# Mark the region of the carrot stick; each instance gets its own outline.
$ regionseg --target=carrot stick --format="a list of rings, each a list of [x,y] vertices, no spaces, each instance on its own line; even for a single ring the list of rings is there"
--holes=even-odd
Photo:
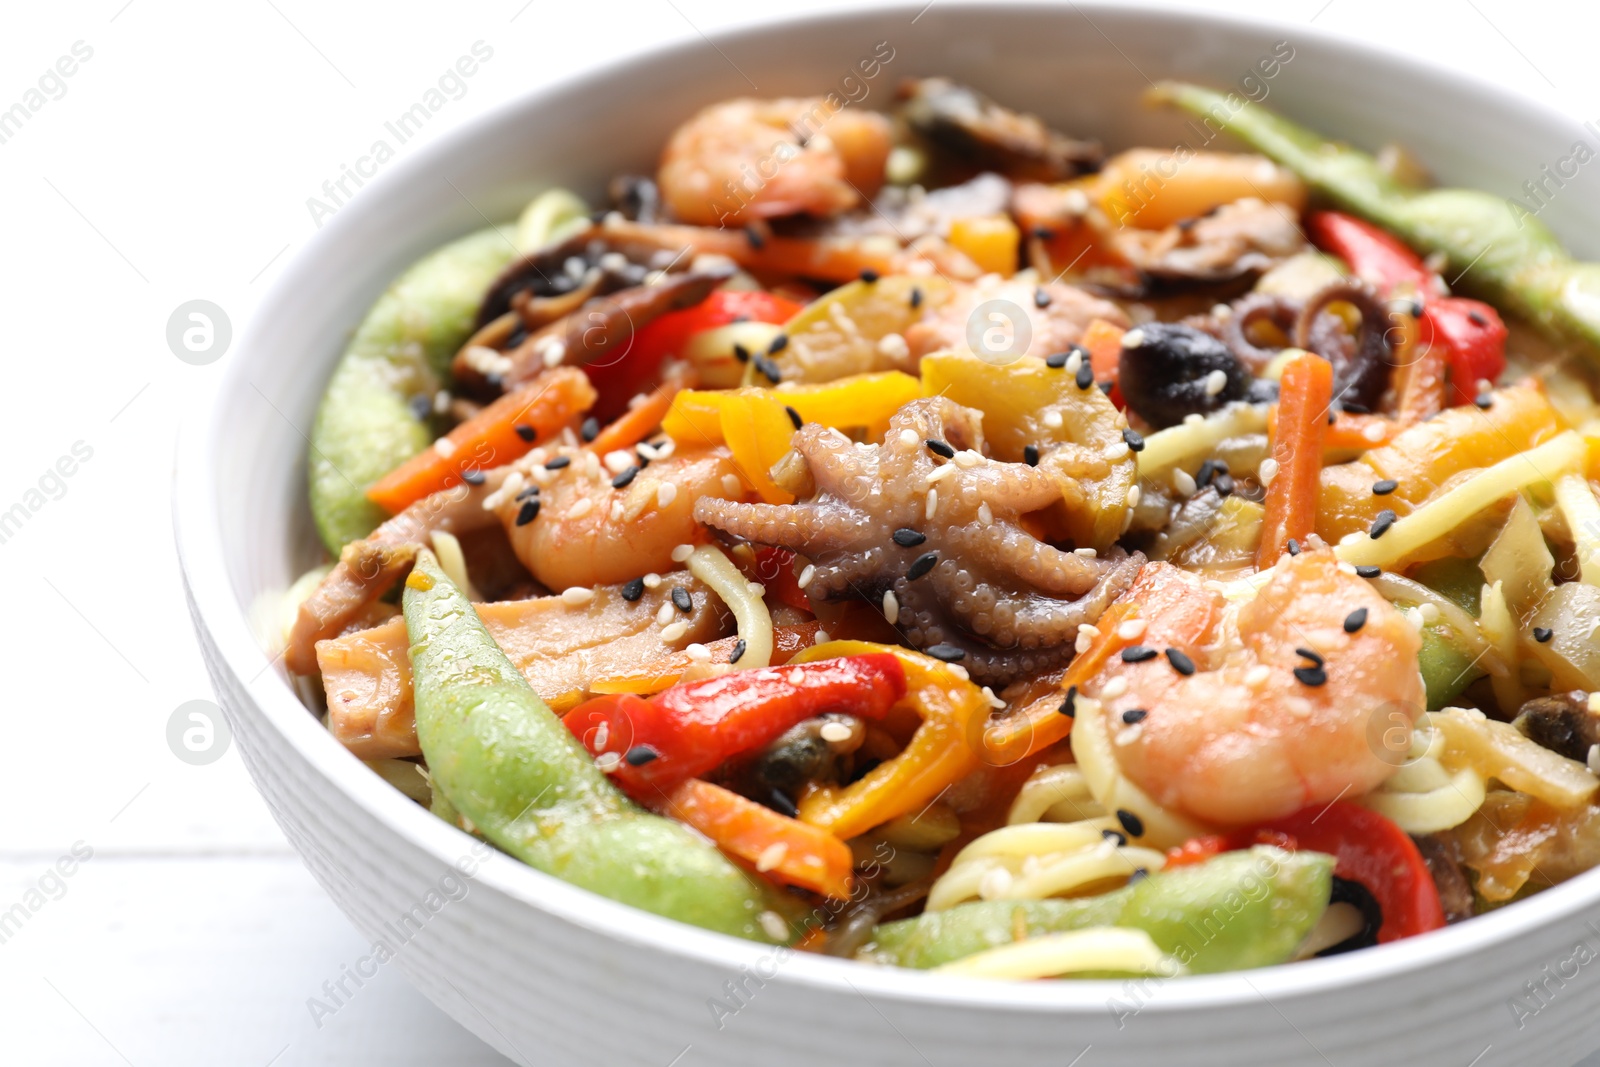
[[[1443,409],[1446,401],[1447,346],[1442,344],[1422,344],[1417,320],[1403,315],[1404,335],[1395,352],[1396,362],[1401,369],[1397,422],[1403,425],[1409,425],[1426,420]]]
[[[602,456],[612,451],[630,448],[639,443],[660,425],[678,392],[690,384],[685,376],[675,376],[665,380],[650,393],[644,400],[604,427],[587,448]]]
[[[725,852],[777,880],[824,894],[835,899],[849,899],[853,858],[848,846],[832,834],[789,817],[714,784],[692,778],[673,788],[656,807],[659,813],[671,816],[707,836]]]
[[[597,395],[580,369],[562,367],[548,372],[522,387],[501,397],[440,439],[447,443],[442,449],[438,441],[384,475],[367,490],[367,498],[396,514],[413,502],[459,483],[465,470],[486,470],[509,463],[529,451],[537,440],[548,439],[594,403]]]
[[[1272,444],[1277,470],[1267,490],[1257,565],[1262,570],[1276,563],[1291,538],[1303,540],[1313,532],[1318,500],[1323,449],[1328,431],[1327,413],[1332,399],[1332,368],[1329,362],[1311,353],[1303,353],[1285,365],[1281,381],[1277,420]]]
[[[1096,381],[1117,381],[1122,337],[1125,331],[1108,320],[1097,318],[1089,322],[1079,342],[1090,354],[1090,359]],[[1119,387],[1114,384],[1109,396],[1119,408],[1125,407]]]

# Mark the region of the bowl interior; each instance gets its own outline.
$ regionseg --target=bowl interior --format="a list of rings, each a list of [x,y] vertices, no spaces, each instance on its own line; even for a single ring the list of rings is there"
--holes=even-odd
[[[386,798],[299,705],[288,679],[246,621],[321,557],[304,500],[307,437],[325,381],[349,334],[385,284],[417,256],[457,234],[513,215],[537,191],[561,183],[597,201],[606,179],[619,172],[649,172],[668,132],[699,106],[734,95],[840,94],[855,106],[885,107],[897,78],[940,73],[970,83],[1003,102],[1035,111],[1060,129],[1116,146],[1188,144],[1195,148],[1225,146],[1177,115],[1140,106],[1151,79],[1176,76],[1226,86],[1310,125],[1372,148],[1392,139],[1409,145],[1443,180],[1511,195],[1567,150],[1580,131],[1576,123],[1475,82],[1294,29],[1121,6],[914,5],[752,30],[661,52],[499,109],[396,164],[335,215],[304,249],[262,306],[220,377],[213,399],[185,430],[176,501],[185,567],[204,624],[270,719],[330,775],[348,775],[350,802],[380,808],[397,833],[420,837],[428,817],[395,795]],[[1395,966],[1514,933],[1522,919],[1515,908],[1434,937],[1375,951],[1360,967]],[[1580,253],[1595,254],[1600,209],[1593,176],[1585,171],[1540,215]],[[944,994],[971,1002],[992,998],[1099,1007],[1104,995],[1072,990],[980,990],[968,983],[943,983]],[[1344,980],[1354,964],[1332,960],[1256,977],[1264,987]],[[733,942],[684,928],[673,935],[686,949],[739,958]],[[1550,907],[1574,908],[1597,897],[1592,877],[1550,893]],[[793,971],[826,982],[842,970],[832,961],[816,960]],[[538,899],[542,876],[516,867],[526,899]],[[881,975],[853,979],[887,989],[904,979]],[[1210,987],[1252,997],[1244,987],[1195,983],[1195,996]],[[935,982],[901,987],[934,996]]]

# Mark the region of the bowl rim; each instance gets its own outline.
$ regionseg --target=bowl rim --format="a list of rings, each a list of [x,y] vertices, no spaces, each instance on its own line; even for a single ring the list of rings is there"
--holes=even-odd
[[[874,0],[849,9],[789,15],[633,51],[549,84],[513,95],[441,133],[368,183],[377,191],[353,199],[296,251],[255,306],[225,367],[195,393],[178,431],[173,481],[173,518],[178,559],[196,625],[215,647],[220,663],[266,723],[349,803],[446,866],[465,854],[475,840],[439,820],[374,774],[356,773],[357,762],[313,717],[251,633],[247,607],[236,603],[222,542],[211,440],[227,430],[226,412],[217,401],[242,374],[272,308],[290,301],[307,266],[381,215],[386,193],[403,188],[413,175],[506,122],[510,113],[536,104],[555,107],[639,63],[670,63],[707,47],[734,48],[796,29],[928,9],[921,0]],[[669,920],[581,890],[494,850],[471,877],[520,903],[625,945],[688,958],[733,973],[780,956],[782,979],[828,993],[851,993],[922,1004],[1073,1014],[1102,1012],[1123,983],[1109,980],[1021,983],[943,976],[907,969],[873,966],[754,943]],[[1351,984],[1389,979],[1458,961],[1579,915],[1600,902],[1599,868],[1541,892],[1536,897],[1436,932],[1350,954],[1284,966],[1163,981],[1163,993],[1140,1008],[1153,1014],[1231,1007],[1264,999],[1263,987],[1286,997],[1315,995]],[[1290,32],[1330,55],[1370,64],[1413,68],[1449,94],[1489,94],[1577,126],[1575,118],[1549,101],[1390,47],[1344,38],[1312,25],[1199,10],[1155,0],[1084,0],[1066,5],[1013,0],[997,3],[939,1],[941,13],[1028,13],[1071,10],[1086,16],[1135,14],[1225,31]]]

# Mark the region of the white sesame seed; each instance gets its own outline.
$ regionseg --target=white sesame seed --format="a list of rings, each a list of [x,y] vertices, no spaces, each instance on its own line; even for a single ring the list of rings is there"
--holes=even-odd
[[[676,445],[673,440],[669,439],[656,446],[655,450],[657,459],[665,459],[670,457],[675,451]]]
[[[1052,409],[1046,412],[1043,416],[1041,420],[1046,427],[1053,429],[1060,429],[1064,424],[1064,417],[1060,411]]]
[[[448,458],[456,452],[456,445],[446,437],[441,437],[433,442],[433,448],[438,455],[444,458]]]
[[[998,697],[989,686],[983,686],[981,691],[991,707],[998,710],[1007,707],[1006,702]]]
[[[574,586],[562,591],[561,598],[564,603],[571,606],[581,606],[589,603],[594,599],[595,593],[590,587]]]
[[[1069,356],[1064,365],[1063,370],[1068,377],[1075,377],[1082,363],[1082,353],[1078,351],[1074,351]]]
[[[1374,443],[1382,441],[1385,435],[1385,430],[1381,423],[1375,422],[1368,425],[1363,429],[1362,434],[1363,438]]]
[[[1342,573],[1355,577],[1358,573],[1354,565],[1346,561],[1339,561],[1336,568]]]
[[[635,446],[636,452],[642,457],[651,461],[661,458],[658,449],[646,442],[641,442]]]
[[[846,723],[835,721],[830,721],[823,724],[819,731],[819,736],[825,741],[832,743],[837,743],[849,740],[853,735],[853,731]]]
[[[691,660],[699,662],[708,662],[711,658],[711,654],[709,649],[703,644],[696,642],[686,646],[684,652]]]
[[[1102,688],[1098,696],[1102,700],[1113,700],[1125,694],[1129,687],[1127,677],[1117,676],[1108,681]]]
[[[802,589],[806,588],[814,578],[816,569],[814,565],[807,564],[800,573],[797,579],[797,586]]]
[[[796,667],[787,674],[787,680],[793,685],[798,686],[803,684],[805,680],[805,673],[797,667]]]
[[[1431,624],[1439,620],[1440,612],[1436,604],[1428,603],[1423,603],[1418,610],[1425,624]]]
[[[657,624],[664,627],[670,624],[673,620],[675,616],[675,607],[669,600],[662,603],[657,613],[656,620]]]
[[[1005,867],[997,867],[986,872],[979,880],[978,891],[980,898],[987,900],[1001,899],[1009,892],[1013,884],[1013,876]]]
[[[569,509],[566,515],[567,519],[572,520],[579,519],[586,515],[592,510],[593,502],[592,498],[584,497],[575,502]]]
[[[1124,442],[1119,441],[1106,449],[1104,454],[1107,459],[1113,461],[1118,461],[1129,455],[1131,451],[1130,447]]]
[[[618,449],[607,453],[603,461],[605,466],[613,475],[618,474],[629,467],[635,465],[635,458],[633,454],[625,450]]]
[[[694,546],[689,544],[680,544],[673,549],[671,553],[671,559],[675,562],[681,563],[687,561],[694,551]]]
[[[1139,329],[1132,329],[1123,334],[1121,341],[1122,348],[1133,348],[1142,345],[1145,339],[1143,332]]]
[[[433,399],[433,410],[435,414],[442,415],[448,411],[451,400],[451,393],[447,390],[442,389],[437,391]]]
[[[721,480],[721,484],[725,494],[729,496],[736,496],[740,495],[742,488],[742,484],[739,478],[735,474],[724,474]]]
[[[646,589],[653,590],[659,587],[662,583],[662,579],[660,575],[654,572],[649,572],[642,578]]]
[[[819,629],[814,635],[813,644],[818,645],[826,644],[832,639],[826,630]]]
[[[903,429],[899,435],[899,439],[902,445],[909,447],[914,447],[919,443],[919,439],[914,431],[910,429]]]
[[[931,487],[945,478],[953,475],[957,472],[957,467],[953,465],[939,465],[925,477],[925,485]]]
[[[1271,673],[1270,669],[1266,665],[1258,664],[1250,668],[1244,677],[1244,681],[1247,686],[1256,687],[1267,681]]]
[[[1129,488],[1127,495],[1127,504],[1129,508],[1134,508],[1138,507],[1142,497],[1142,488],[1138,485],[1134,485]]]
[[[1279,469],[1279,464],[1277,460],[1270,457],[1262,460],[1258,467],[1258,478],[1263,486],[1269,486],[1275,478]]]
[[[763,597],[766,592],[766,588],[762,583],[755,581],[748,581],[746,585],[746,590],[751,596],[758,597]]]
[[[782,917],[772,910],[766,910],[760,913],[758,919],[765,933],[774,941],[782,941],[790,936],[790,932]]]
[[[619,522],[623,519],[625,511],[622,499],[618,498],[613,500],[610,508],[609,517],[612,522]]]
[[[756,862],[756,871],[764,873],[773,869],[782,863],[788,852],[787,842],[777,841],[765,848],[759,855]]]
[[[927,492],[925,507],[925,519],[930,521],[934,519],[937,510],[938,502],[938,491],[934,488],[930,488]]]
[[[899,605],[897,597],[893,590],[889,590],[884,593],[882,600],[883,613],[887,622],[891,625],[897,624],[899,614]]]
[[[984,457],[979,453],[970,449],[965,449],[956,453],[953,461],[957,467],[964,469],[970,469],[984,463]]]
[[[980,503],[977,514],[980,524],[987,526],[992,525],[993,521],[993,514],[989,503],[987,501]]]
[[[1215,396],[1220,395],[1227,385],[1227,376],[1225,371],[1221,369],[1215,369],[1207,375],[1204,384],[1206,396]]]
[[[682,638],[688,632],[688,624],[679,620],[662,629],[659,636],[663,642],[672,643]]]
[[[892,360],[900,361],[908,359],[910,355],[909,345],[900,333],[889,333],[879,340],[877,348],[880,353]]]
[[[1092,547],[1082,547],[1074,550],[1075,554],[1081,557],[1088,558],[1097,558],[1097,550]]]
[[[1120,638],[1131,641],[1139,638],[1146,632],[1147,622],[1143,619],[1131,619],[1119,625],[1116,632]]]
[[[600,470],[600,457],[592,452],[586,451],[581,455],[581,461],[584,472],[591,478],[598,478]]]
[[[668,481],[662,481],[658,487],[656,497],[658,506],[664,508],[670,506],[676,498],[678,491],[678,487],[675,483]]]
[[[1591,745],[1587,754],[1586,763],[1591,772],[1600,775],[1600,744],[1595,745]]]
[[[641,392],[633,395],[627,402],[627,406],[630,411],[635,409],[647,401],[648,395]]]
[[[623,760],[622,754],[615,752],[606,752],[595,758],[595,766],[604,773],[610,774],[617,770]]]
[[[1184,497],[1192,496],[1197,492],[1198,488],[1195,478],[1186,471],[1180,468],[1174,468],[1172,475],[1173,488]]]
[[[1091,637],[1080,632],[1075,641],[1074,647],[1076,652],[1080,654],[1086,653],[1092,647],[1093,641]]]
[[[546,345],[542,355],[542,359],[546,367],[553,368],[562,363],[566,353],[566,346],[564,342],[558,339]]]
[[[970,681],[970,674],[966,668],[956,663],[945,664],[946,669],[954,676],[963,681]]]
[[[1093,638],[1101,636],[1101,632],[1097,626],[1087,623],[1080,623],[1078,627],[1078,633],[1081,635],[1087,635]]]
[[[1185,425],[1196,426],[1204,424],[1204,417],[1198,413],[1190,413],[1184,417],[1183,422]]]

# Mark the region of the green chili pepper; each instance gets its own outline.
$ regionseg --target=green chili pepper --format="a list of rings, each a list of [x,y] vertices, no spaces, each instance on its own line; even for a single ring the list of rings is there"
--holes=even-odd
[[[1088,899],[974,902],[881,925],[861,952],[862,959],[925,970],[1026,937],[1106,925],[1144,930],[1164,952],[1176,958],[1191,973],[1217,973],[1287,962],[1329,905],[1334,857],[1312,852],[1290,853],[1260,846],[1247,851],[1226,852],[1201,864],[1159,872],[1120,890]]]
[[[435,392],[447,382],[448,362],[471,333],[473,319],[486,288],[517,251],[507,236],[495,226],[450,243],[414,264],[378,299],[357,330],[327,386],[310,436],[309,491],[312,514],[323,542],[336,557],[344,545],[365,536],[388,516],[364,494],[373,481],[430,445],[435,435],[426,415]]]
[[[635,807],[599,770],[579,740],[552,713],[500,650],[463,594],[448,579],[431,552],[423,550],[406,585],[403,600],[412,664],[418,738],[436,790],[489,841],[535,868],[596,893],[669,918],[748,939],[773,942],[763,912],[780,907],[770,893],[707,842],[683,826]]]
[[[1524,206],[1489,193],[1464,189],[1422,189],[1396,181],[1368,154],[1310,131],[1259,105],[1193,84],[1166,82],[1154,94],[1231,133],[1294,172],[1325,198],[1390,230],[1422,254],[1443,253],[1452,282],[1523,317],[1557,339],[1578,341],[1600,350],[1600,264],[1573,260],[1550,230]]]

